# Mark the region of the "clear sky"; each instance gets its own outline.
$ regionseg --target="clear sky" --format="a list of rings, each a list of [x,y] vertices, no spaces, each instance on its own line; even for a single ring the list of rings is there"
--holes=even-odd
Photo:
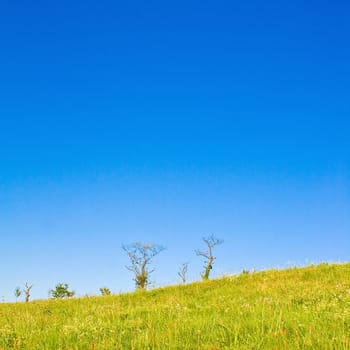
[[[14,300],[13,290],[27,281],[34,284],[32,298],[45,298],[57,282],[66,282],[80,295],[97,293],[105,285],[115,292],[133,290],[132,274],[123,267],[129,262],[120,246],[135,241],[159,243],[168,248],[154,260],[155,271],[152,277],[155,286],[176,283],[180,264],[189,260],[189,279],[198,279],[202,263],[193,250],[202,248],[201,237],[213,234],[225,241],[218,247],[213,277],[253,268],[260,269],[323,261],[350,261],[350,6],[348,1],[65,1],[35,1],[24,2],[1,0],[0,6],[0,294],[2,300]]]

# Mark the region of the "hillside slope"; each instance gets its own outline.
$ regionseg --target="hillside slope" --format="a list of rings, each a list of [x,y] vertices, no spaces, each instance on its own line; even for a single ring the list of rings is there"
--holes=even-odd
[[[350,263],[329,265],[325,264],[279,271],[274,270],[228,277],[206,282],[199,282],[183,286],[176,286],[141,292],[104,297],[89,297],[67,300],[52,300],[36,302],[0,305],[0,349],[23,349],[27,350],[64,349],[218,349],[350,349]]]

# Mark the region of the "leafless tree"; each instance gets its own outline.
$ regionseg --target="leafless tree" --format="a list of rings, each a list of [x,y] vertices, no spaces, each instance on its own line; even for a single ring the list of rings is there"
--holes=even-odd
[[[207,280],[209,279],[209,275],[212,268],[213,263],[216,258],[213,254],[213,247],[214,247],[223,243],[223,241],[211,235],[211,236],[206,238],[202,238],[203,241],[206,245],[208,250],[204,251],[196,250],[196,252],[197,256],[201,256],[205,258],[205,261],[204,272],[201,276],[203,280]]]
[[[125,245],[122,247],[129,257],[131,262],[131,266],[126,266],[126,268],[134,273],[134,278],[136,289],[145,290],[149,282],[149,278],[154,269],[150,270],[149,265],[152,259],[162,251],[166,248],[158,245],[152,244],[145,244],[138,242],[136,242],[130,245]]]
[[[181,281],[184,285],[186,282],[188,267],[189,263],[188,262],[184,262],[186,263],[183,263],[179,270],[178,275],[181,279]]]
[[[28,282],[26,282],[24,287],[23,292],[25,295],[25,302],[29,302],[31,289],[32,289],[33,285],[28,284]]]

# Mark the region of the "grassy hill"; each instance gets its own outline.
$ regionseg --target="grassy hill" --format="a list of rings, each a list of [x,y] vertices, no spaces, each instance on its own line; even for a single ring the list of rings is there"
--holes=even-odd
[[[350,349],[350,263],[329,265],[325,264],[303,268],[295,268],[279,271],[275,270],[227,277],[210,281],[193,283],[188,285],[167,287],[149,291],[102,297],[89,297],[67,300],[53,300],[0,305],[0,349],[24,349],[28,350],[61,349],[209,349]]]

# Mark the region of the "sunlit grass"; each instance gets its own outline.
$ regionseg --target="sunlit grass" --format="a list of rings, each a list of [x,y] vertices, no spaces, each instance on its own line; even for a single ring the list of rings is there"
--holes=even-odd
[[[80,349],[255,349],[350,349],[350,264],[322,265],[297,268],[280,271],[275,270],[227,277],[211,281],[194,283],[183,286],[174,286],[142,292],[102,297],[89,297],[67,300],[54,300],[0,305],[0,349]]]

